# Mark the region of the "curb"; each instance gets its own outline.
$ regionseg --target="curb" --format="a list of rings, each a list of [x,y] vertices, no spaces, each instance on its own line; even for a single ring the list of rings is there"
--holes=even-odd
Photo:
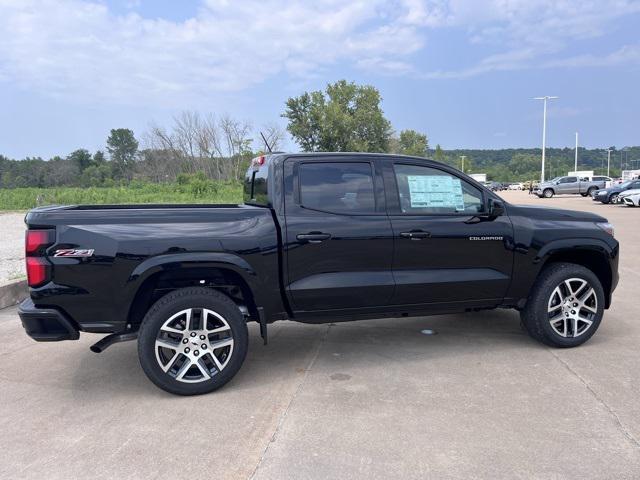
[[[28,297],[29,293],[26,279],[18,279],[0,283],[0,309],[15,305]]]

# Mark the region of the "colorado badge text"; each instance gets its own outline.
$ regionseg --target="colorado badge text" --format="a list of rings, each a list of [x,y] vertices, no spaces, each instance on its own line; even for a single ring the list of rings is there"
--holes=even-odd
[[[469,240],[476,241],[491,241],[489,240],[501,241],[503,240],[503,236],[471,236],[470,235]]]

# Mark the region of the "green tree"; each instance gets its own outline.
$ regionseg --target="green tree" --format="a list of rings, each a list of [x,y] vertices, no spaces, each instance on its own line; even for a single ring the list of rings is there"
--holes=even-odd
[[[91,166],[92,161],[92,157],[90,153],[85,149],[78,149],[68,155],[67,159],[77,166],[80,171],[84,171],[87,167]]]
[[[98,150],[94,153],[92,161],[93,165],[101,165],[105,163],[106,159],[103,151],[99,150]]]
[[[434,160],[441,162],[445,162],[445,155],[440,145],[441,144],[437,144],[435,149],[434,156]]]
[[[298,97],[289,98],[286,103],[285,113],[281,115],[289,120],[287,129],[304,151],[350,151],[383,152],[388,151],[391,134],[391,123],[385,118],[380,107],[381,98],[378,90],[374,87],[341,80],[335,83],[327,85],[325,92],[318,91],[306,92]]]
[[[121,129],[112,129],[107,140],[107,149],[114,164],[114,171],[119,178],[130,178],[131,171],[137,155],[138,149],[138,142],[135,138],[134,133],[131,129],[119,128]]]
[[[414,130],[409,129],[401,131],[398,140],[397,153],[414,156],[425,157],[427,156],[428,148],[428,143],[427,136]]]

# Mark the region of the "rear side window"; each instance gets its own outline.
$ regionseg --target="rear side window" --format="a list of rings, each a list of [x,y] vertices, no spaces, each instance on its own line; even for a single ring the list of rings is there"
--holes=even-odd
[[[375,213],[375,202],[372,169],[370,163],[360,162],[347,163],[343,162],[315,162],[313,163],[303,163],[299,165],[298,173],[300,189],[300,202],[302,207],[316,210],[346,214],[364,214]]]
[[[456,176],[434,168],[411,165],[396,164],[394,167],[398,190],[401,209],[403,213],[412,214],[432,214],[477,213],[483,211],[483,195],[479,189]]]

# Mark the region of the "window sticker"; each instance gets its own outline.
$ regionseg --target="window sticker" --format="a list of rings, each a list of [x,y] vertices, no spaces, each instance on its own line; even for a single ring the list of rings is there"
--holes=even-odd
[[[412,208],[431,208],[435,207],[446,208],[453,208],[457,211],[464,211],[465,207],[463,198],[462,187],[460,179],[445,175],[407,175],[410,197],[410,203]]]

